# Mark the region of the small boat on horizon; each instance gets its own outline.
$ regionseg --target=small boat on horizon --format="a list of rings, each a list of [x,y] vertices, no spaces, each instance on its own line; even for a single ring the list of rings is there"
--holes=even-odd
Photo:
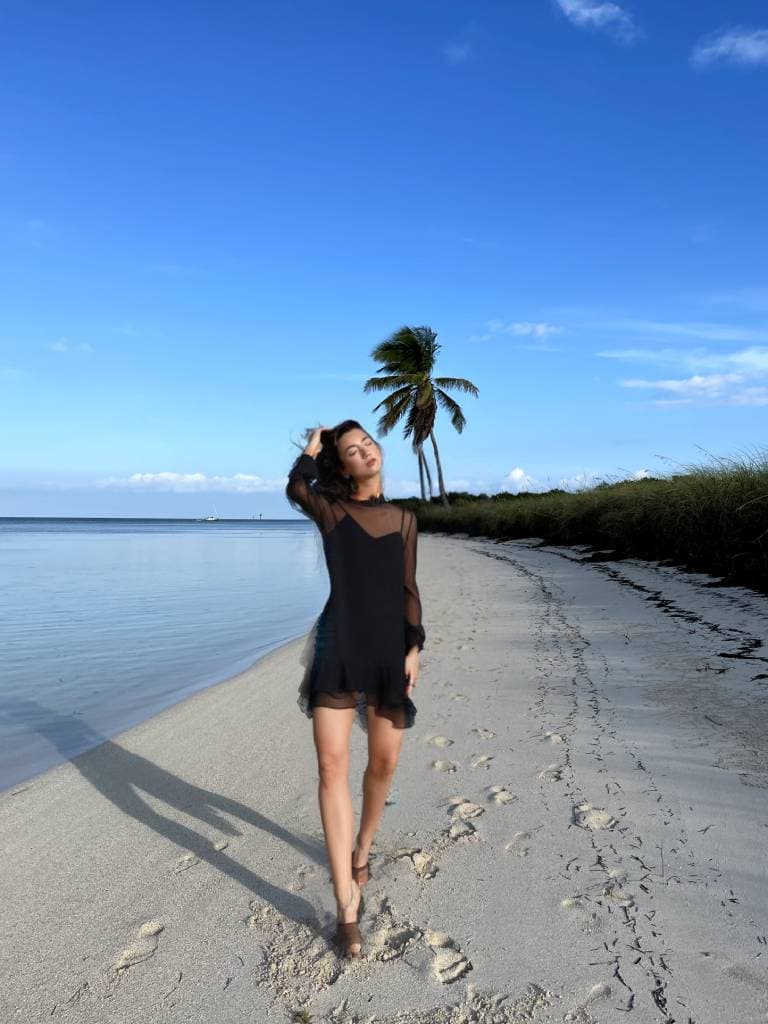
[[[216,506],[214,504],[214,513],[198,520],[200,522],[210,522],[219,521],[219,518],[217,514]]]

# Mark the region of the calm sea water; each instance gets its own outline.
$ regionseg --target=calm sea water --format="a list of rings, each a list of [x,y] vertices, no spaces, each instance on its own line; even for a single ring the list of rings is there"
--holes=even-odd
[[[306,632],[324,604],[329,585],[318,531],[310,521],[277,520],[198,522],[189,520],[0,518],[0,789],[7,788],[100,743],[191,694],[242,671],[272,649]]]

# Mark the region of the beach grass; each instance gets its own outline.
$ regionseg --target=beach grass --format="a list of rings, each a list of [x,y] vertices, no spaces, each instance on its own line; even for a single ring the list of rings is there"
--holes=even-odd
[[[724,581],[768,592],[768,447],[753,452],[726,457],[711,457],[712,462],[682,466],[682,470],[663,477],[648,477],[632,480],[600,480],[596,485],[569,491],[557,488],[544,492],[501,493],[473,495],[466,492],[448,492],[449,508],[437,499],[427,502],[410,500],[403,502],[416,511],[420,531],[459,533],[502,540],[536,537],[551,545],[591,545],[597,558],[603,550],[613,559],[632,557],[651,559],[722,577]]]

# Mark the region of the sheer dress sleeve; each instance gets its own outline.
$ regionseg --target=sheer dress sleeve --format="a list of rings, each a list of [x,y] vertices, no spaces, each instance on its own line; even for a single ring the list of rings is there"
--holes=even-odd
[[[331,529],[335,521],[329,500],[316,491],[311,482],[319,477],[315,459],[303,451],[297,458],[289,471],[285,492],[291,506],[313,520],[324,534]]]
[[[419,591],[416,580],[417,548],[418,535],[416,517],[413,512],[409,512],[409,520],[404,543],[404,584],[405,630],[406,652],[415,646],[421,651],[425,641],[425,630],[422,624],[422,611]]]

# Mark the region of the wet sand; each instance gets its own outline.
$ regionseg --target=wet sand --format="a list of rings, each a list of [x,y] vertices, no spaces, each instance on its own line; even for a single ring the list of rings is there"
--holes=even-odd
[[[296,706],[303,638],[274,651],[241,675],[192,697],[79,757],[0,795],[3,907],[1,1021],[164,1022],[290,1021],[302,1009],[313,1022],[456,1024],[463,1022],[690,1022],[712,1024],[765,1022],[768,1014],[768,600],[745,589],[713,587],[708,577],[639,561],[592,562],[577,548],[537,548],[534,541],[498,544],[475,538],[421,534],[418,571],[427,635],[416,692],[417,720],[406,740],[373,855],[363,920],[364,954],[358,961],[340,960],[333,946],[334,903],[316,797],[317,777],[310,722]],[[358,813],[366,736],[353,728],[351,788]]]

